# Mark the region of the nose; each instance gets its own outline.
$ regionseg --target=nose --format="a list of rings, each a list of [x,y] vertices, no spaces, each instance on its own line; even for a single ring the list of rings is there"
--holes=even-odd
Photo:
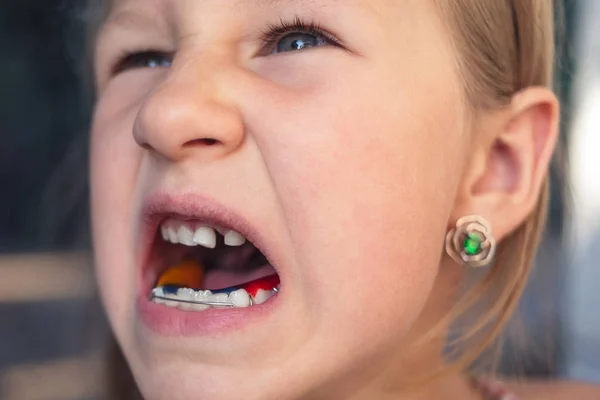
[[[227,93],[227,87],[234,82],[227,80],[217,68],[200,67],[197,63],[190,62],[183,68],[175,70],[173,65],[166,78],[149,93],[143,103],[136,118],[133,131],[134,139],[139,146],[172,161],[179,161],[189,157],[200,157],[206,160],[217,159],[235,151],[244,141],[244,124],[230,93]]]

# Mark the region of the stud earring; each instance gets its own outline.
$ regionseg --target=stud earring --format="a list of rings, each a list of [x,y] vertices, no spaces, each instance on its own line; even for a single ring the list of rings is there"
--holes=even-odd
[[[492,261],[496,248],[496,244],[494,239],[491,234],[491,229],[487,220],[480,216],[474,215],[461,218],[456,222],[456,227],[449,231],[446,237],[446,251],[451,258],[458,263],[474,268],[486,266]]]

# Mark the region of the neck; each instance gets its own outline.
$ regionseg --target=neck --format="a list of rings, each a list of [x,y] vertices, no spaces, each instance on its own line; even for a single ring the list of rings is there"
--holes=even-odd
[[[366,383],[363,376],[360,377],[361,381],[356,381],[345,379],[344,384],[338,385],[330,390],[315,393],[306,399],[322,400],[336,398],[341,398],[351,400],[369,400],[373,399],[384,400],[446,400],[450,399],[473,400],[481,400],[481,394],[471,383],[467,376],[457,372],[447,374],[427,380],[412,380],[406,376],[401,375],[401,371],[396,374],[399,369],[389,369]]]
[[[359,393],[351,400],[364,400],[376,398],[383,400],[446,400],[450,399],[473,400],[481,400],[481,394],[476,390],[465,376],[461,374],[451,374],[419,385],[411,386],[407,388],[391,387],[375,390],[367,390],[363,393]]]

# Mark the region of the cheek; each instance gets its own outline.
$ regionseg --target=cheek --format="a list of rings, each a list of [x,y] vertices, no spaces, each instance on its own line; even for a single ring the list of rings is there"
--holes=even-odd
[[[370,335],[392,320],[396,331],[407,329],[426,301],[437,273],[447,221],[459,175],[457,110],[447,106],[457,101],[446,92],[441,97],[425,90],[427,83],[419,82],[413,84],[428,95],[418,98],[407,85],[370,81],[360,82],[355,74],[352,84],[321,86],[318,95],[310,94],[312,100],[289,104],[289,111],[268,117],[280,129],[260,143],[279,191],[303,278],[300,282],[315,315],[319,315],[324,325],[341,324],[349,329],[373,330]]]
[[[134,311],[132,299],[135,294],[135,262],[131,251],[133,247],[131,231],[135,220],[133,215],[136,183],[141,154],[131,136],[132,113],[123,112],[117,113],[121,106],[116,97],[107,96],[98,105],[93,125],[91,143],[91,206],[93,237],[97,277],[102,298],[110,320],[118,336],[124,331],[124,321],[131,320]]]

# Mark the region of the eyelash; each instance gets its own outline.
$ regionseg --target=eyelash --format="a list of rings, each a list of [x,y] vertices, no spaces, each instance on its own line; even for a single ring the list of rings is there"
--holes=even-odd
[[[114,76],[127,70],[148,67],[147,65],[149,60],[159,60],[172,59],[173,55],[172,53],[155,50],[141,50],[143,51],[124,52],[122,56],[118,57],[117,61],[112,69],[111,74]]]
[[[266,56],[272,54],[277,45],[277,42],[282,39],[287,35],[295,33],[303,33],[315,35],[325,40],[327,44],[337,47],[343,47],[342,41],[333,34],[320,26],[319,24],[313,21],[307,22],[302,18],[297,16],[291,21],[287,21],[282,18],[278,24],[268,24],[266,29],[262,33],[261,41],[265,44],[256,56]],[[111,72],[112,77],[127,70],[148,67],[147,65],[149,60],[172,60],[173,53],[149,49],[141,51],[125,52],[114,65]],[[161,62],[156,63],[161,65]]]
[[[325,39],[328,44],[338,47],[342,47],[342,41],[333,34],[325,29],[315,21],[306,22],[303,18],[296,16],[292,21],[280,20],[279,24],[268,24],[266,29],[263,31],[262,40],[265,44],[264,47],[271,50],[268,52],[261,51],[258,55],[266,55],[271,54],[273,50],[276,46],[278,41],[289,34],[296,33],[303,33],[312,34]]]

